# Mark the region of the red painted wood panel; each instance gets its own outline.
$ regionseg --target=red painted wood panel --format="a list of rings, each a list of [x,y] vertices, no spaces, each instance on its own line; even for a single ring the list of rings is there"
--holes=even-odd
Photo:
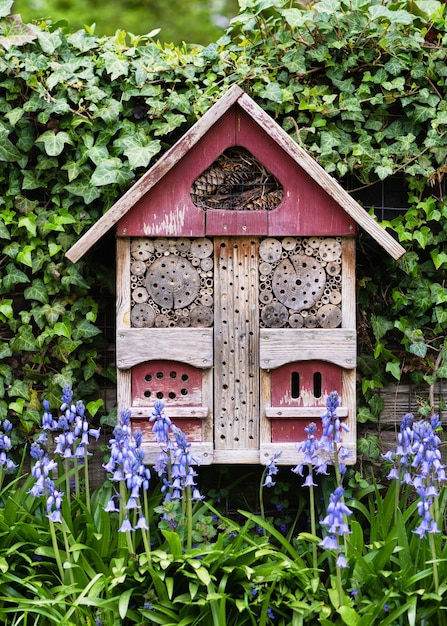
[[[328,394],[335,389],[341,396],[342,370],[338,366],[321,361],[303,361],[287,364],[272,371],[271,375],[272,395],[272,407],[279,407],[321,407],[321,414],[324,413]],[[303,441],[307,436],[303,429],[312,421],[317,425],[317,437],[321,437],[321,420],[310,417],[311,418],[278,418],[272,419],[272,443]]]
[[[132,368],[132,406],[151,406],[158,399],[168,406],[200,406],[202,401],[202,371],[189,365],[174,361],[157,360],[142,363]]]
[[[222,116],[197,144],[193,145],[187,154],[175,164],[169,172],[148,191],[117,224],[117,236],[186,236],[221,235],[354,235],[356,224],[342,209],[268,134],[268,130],[262,128],[236,104]],[[272,211],[249,211],[201,210],[192,203],[190,192],[193,181],[212,164],[221,153],[231,146],[241,146],[250,151],[283,185],[285,194],[281,205]]]
[[[175,419],[175,425],[181,429],[186,435],[188,442],[200,442],[203,440],[202,435],[202,422],[200,419],[180,418]],[[156,440],[152,430],[153,426],[147,419],[137,418],[131,418],[132,428],[141,430],[143,434],[143,441],[149,443],[156,443]]]

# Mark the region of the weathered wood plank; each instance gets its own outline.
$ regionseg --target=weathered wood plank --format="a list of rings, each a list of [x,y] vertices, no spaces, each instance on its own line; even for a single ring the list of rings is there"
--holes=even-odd
[[[292,156],[298,165],[311,176],[313,180],[325,190],[356,222],[362,228],[376,240],[378,244],[386,250],[394,259],[398,259],[405,253],[405,249],[366,212],[325,170],[274,121],[247,94],[243,93],[238,99],[238,105],[246,111],[288,154]]]
[[[214,462],[213,457],[213,447],[209,443],[197,442],[192,441],[190,449],[192,455],[199,459],[201,465],[208,465]],[[160,446],[156,443],[148,442],[144,435],[142,447],[144,454],[144,461],[146,464],[153,465],[156,463],[160,453]]]
[[[356,254],[355,239],[352,237],[342,237],[342,279],[341,294],[342,302],[341,306],[342,312],[342,327],[350,329],[356,328]]]
[[[259,448],[259,358],[258,279],[257,240],[253,238],[215,238],[215,301],[220,304],[215,307],[215,398],[214,406],[215,424],[215,449],[242,449]]]
[[[345,368],[356,368],[356,329],[303,329],[260,329],[260,366],[265,369],[272,369],[290,362],[308,360],[322,360],[330,362]]]
[[[320,418],[325,411],[325,407],[266,407],[265,411],[266,417],[271,419],[278,418],[284,419],[301,418],[308,418],[314,420]],[[337,414],[339,417],[343,418],[348,416],[348,407],[338,407]]]
[[[171,169],[205,134],[215,123],[237,100],[243,92],[237,85],[233,85],[203,116],[176,144],[161,157],[154,167],[150,168],[100,219],[90,230],[85,233],[71,249],[65,255],[73,262],[78,261],[90,248],[93,244],[109,231],[111,227]]]
[[[205,328],[131,328],[118,330],[116,350],[117,354],[117,368],[126,369],[143,362],[160,358],[182,362],[201,368],[208,368],[213,366],[213,329]]]
[[[165,406],[165,411],[171,420],[180,419],[191,418],[204,420],[209,416],[209,408],[206,406]],[[132,418],[150,418],[153,413],[153,406],[146,406],[134,405],[130,407]]]
[[[283,452],[277,461],[278,465],[290,465],[294,466],[298,464],[303,463],[304,459],[303,453],[297,451],[296,442],[282,442],[276,443],[262,444],[259,455],[260,461],[262,464],[266,464],[271,456],[280,451]],[[346,449],[351,452],[351,457],[344,463],[350,465],[355,463],[356,455],[356,446],[352,443],[344,443]]]

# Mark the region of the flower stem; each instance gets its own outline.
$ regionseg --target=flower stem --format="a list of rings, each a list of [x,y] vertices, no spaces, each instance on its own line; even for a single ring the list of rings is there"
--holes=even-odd
[[[148,564],[150,567],[152,562],[151,553],[150,527],[148,500],[147,491],[143,489],[143,501],[144,513],[148,528],[148,530],[142,530],[142,535],[146,553]]]
[[[438,594],[439,592],[439,581],[437,561],[435,541],[434,533],[429,533],[429,540],[432,557],[433,565],[433,578],[435,593]]]
[[[54,552],[55,558],[58,568],[62,584],[64,583],[64,570],[60,554],[56,535],[55,526],[54,522],[49,518],[49,525],[51,538]]]
[[[312,484],[309,487],[309,501],[310,511],[311,533],[314,536],[316,536],[316,520],[315,503],[315,499],[314,488]],[[318,563],[317,558],[317,547],[314,542],[312,545],[312,562],[314,570],[315,570],[314,575],[316,578],[317,574]],[[308,465],[310,475],[312,472],[312,465],[310,464]]]
[[[185,494],[186,502],[186,507],[187,529],[187,544],[186,546],[189,551],[192,546],[192,505],[192,500],[191,487],[187,485]]]

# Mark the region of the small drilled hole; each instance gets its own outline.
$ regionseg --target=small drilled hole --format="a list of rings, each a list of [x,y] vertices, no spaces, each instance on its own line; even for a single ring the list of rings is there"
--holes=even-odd
[[[158,399],[162,399],[163,397],[163,392],[159,391],[156,395]]]
[[[146,374],[145,377],[145,381],[149,382],[152,381],[152,375],[148,374]]]
[[[184,388],[182,388],[180,393],[184,396],[188,394],[188,390]]]

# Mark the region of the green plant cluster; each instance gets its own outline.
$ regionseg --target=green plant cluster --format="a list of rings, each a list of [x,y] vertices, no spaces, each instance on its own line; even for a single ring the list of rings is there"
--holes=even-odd
[[[428,511],[420,510],[420,485],[409,486],[396,474],[394,481],[380,483],[352,476],[345,494],[349,508],[349,526],[339,534],[346,559],[343,565],[336,564],[334,551],[321,540],[333,532],[324,516],[335,515],[327,496],[340,481],[332,473],[319,476],[315,510],[320,520],[309,533],[308,518],[313,506],[302,478],[297,478],[292,498],[299,505],[297,516],[278,529],[270,516],[239,509],[237,519],[226,517],[208,497],[192,502],[185,481],[181,499],[174,500],[174,480],[162,493],[155,481],[156,467],[152,468],[151,482],[134,493],[134,483],[128,479],[139,474],[139,462],[118,478],[115,465],[106,482],[90,494],[88,479],[86,430],[76,431],[77,418],[86,419],[82,403],[75,403],[70,400],[62,404],[60,415],[54,422],[46,407],[41,430],[29,450],[33,458],[30,475],[23,469],[28,450],[25,446],[21,467],[11,472],[5,461],[10,452],[11,423],[5,419],[0,426],[0,620],[7,625],[122,626],[156,624],[167,626],[411,626],[446,625],[447,543],[441,529],[424,536],[416,528]],[[430,512],[441,522],[446,518],[445,469],[434,462],[434,454],[413,473],[435,468],[439,478]],[[126,436],[127,444],[121,447],[118,466],[126,467],[130,436]],[[285,508],[276,514],[286,521],[291,510],[284,501],[281,487],[277,493]],[[260,483],[269,475],[278,476],[279,468],[267,464]],[[110,456],[119,439],[119,425],[109,443]],[[406,469],[421,446],[412,446]],[[134,525],[143,510],[147,525]],[[36,447],[47,450],[44,456],[36,454]],[[334,438],[334,452],[343,448]],[[137,497],[142,507],[128,504]],[[187,541],[190,527],[194,543]],[[227,493],[233,486],[225,482]],[[130,518],[124,528],[123,517]]]
[[[153,36],[135,36],[119,30],[112,37],[98,37],[88,28],[71,33],[47,21],[38,26],[24,25],[17,16],[8,16],[12,0],[1,0],[0,67],[0,181],[0,241],[2,248],[0,269],[0,418],[15,415],[24,433],[34,430],[40,393],[46,387],[53,405],[62,385],[75,379],[84,398],[94,395],[100,377],[113,375],[102,367],[100,356],[105,344],[98,322],[105,293],[113,291],[113,268],[102,247],[74,266],[63,256],[67,250],[234,82],[239,84],[333,175],[355,190],[400,174],[408,197],[409,211],[386,224],[409,251],[397,265],[366,240],[359,248],[359,319],[365,331],[360,334],[360,369],[366,406],[359,416],[362,421],[375,420],[380,403],[373,392],[389,380],[407,376],[433,384],[446,374],[447,289],[441,276],[447,265],[444,181],[447,146],[447,89],[446,84],[447,28],[444,3],[434,0],[409,1],[323,0],[305,8],[285,0],[240,0],[240,12],[221,39],[207,46],[162,44]]]
[[[237,0],[215,0],[211,3],[206,0],[197,0],[193,2],[183,2],[175,0],[168,5],[161,0],[110,0],[105,4],[85,0],[14,0],[13,12],[21,15],[24,21],[40,20],[50,17],[54,21],[60,21],[70,26],[71,30],[82,28],[85,24],[94,26],[95,33],[99,35],[112,35],[118,28],[137,34],[146,33],[154,29],[160,30],[159,36],[162,41],[180,44],[184,41],[206,44],[217,39],[224,31],[230,18],[237,14]]]

